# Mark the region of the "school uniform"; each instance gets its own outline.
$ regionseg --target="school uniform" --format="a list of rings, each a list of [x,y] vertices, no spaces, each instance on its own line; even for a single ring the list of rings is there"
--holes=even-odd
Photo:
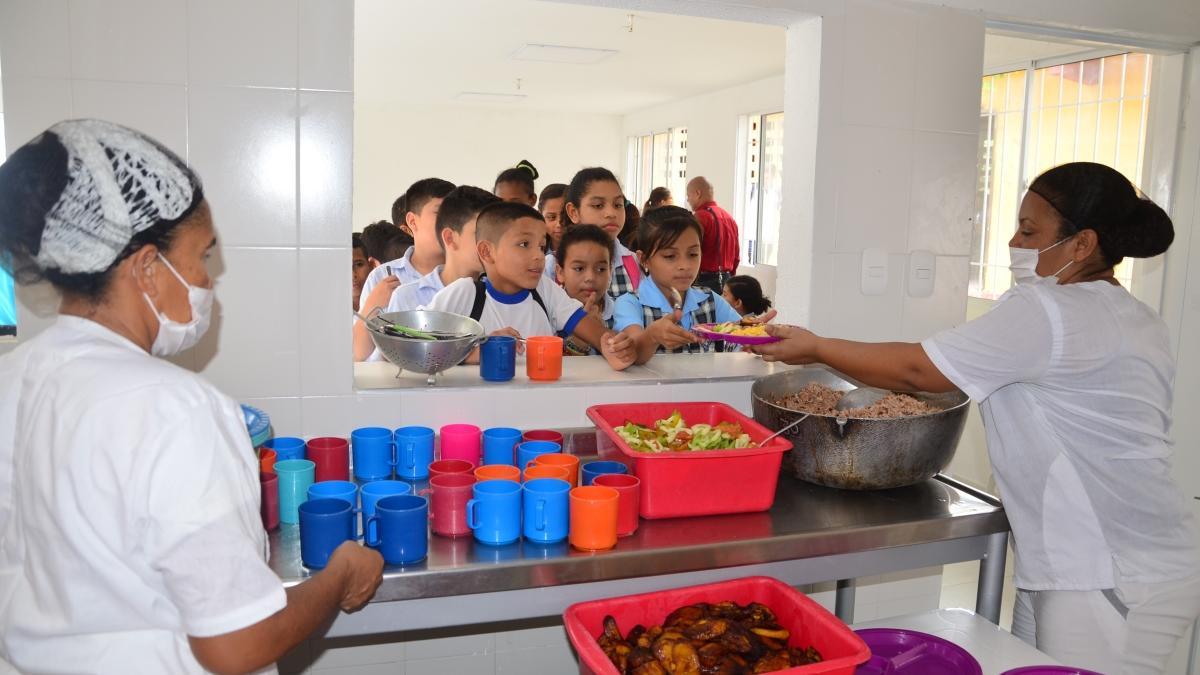
[[[614,330],[621,331],[633,324],[645,328],[674,311],[671,301],[666,298],[656,284],[647,279],[636,293],[626,293],[615,301]],[[697,325],[711,323],[738,322],[742,317],[723,297],[706,289],[691,287],[683,297],[681,327],[688,330]],[[714,350],[714,342],[704,342],[668,350],[660,345],[655,353],[700,353]]]
[[[489,281],[478,282],[474,279],[466,278],[456,280],[437,293],[427,308],[471,317],[477,301],[478,289],[481,284],[485,294],[477,319],[488,335],[505,327],[513,327],[522,337],[564,335],[570,335],[587,314],[579,301],[572,298],[561,288],[543,276],[534,290],[525,289],[513,294],[505,294],[495,289]]]
[[[365,307],[367,298],[372,290],[390,274],[396,275],[402,285],[418,281],[422,275],[412,264],[411,260],[415,247],[410,247],[403,257],[380,265],[370,272],[364,283],[360,296],[359,307]]]
[[[643,274],[638,264],[637,259],[633,252],[622,244],[619,240],[614,240],[614,254],[612,268],[612,277],[610,281],[609,294],[615,299],[627,293],[632,293],[638,291]]]
[[[601,353],[584,341],[568,336],[564,338],[564,353],[568,355],[595,355]],[[612,330],[614,325],[615,317],[615,302],[612,297],[607,294],[602,294],[603,301],[602,320],[607,329]]]
[[[553,282],[557,283],[556,272],[556,268],[557,262],[554,253],[547,253],[545,257],[545,265],[543,274]]]

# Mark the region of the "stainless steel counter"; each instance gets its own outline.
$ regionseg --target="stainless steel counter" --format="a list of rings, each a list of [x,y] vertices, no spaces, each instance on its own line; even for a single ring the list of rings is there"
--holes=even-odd
[[[747,575],[765,573],[795,584],[842,580],[838,599],[853,606],[852,578],[987,557],[980,590],[980,614],[989,615],[992,601],[998,616],[1000,586],[985,586],[1003,577],[1004,545],[1009,525],[997,500],[941,477],[908,488],[874,492],[852,492],[823,488],[781,475],[773,508],[763,513],[642,521],[639,530],[609,551],[590,553],[573,550],[565,543],[551,546],[523,543],[500,547],[478,544],[469,538],[431,537],[428,559],[414,566],[389,568],[374,601],[361,613],[340,616],[327,635],[361,634],[548,616],[576,601]],[[310,574],[300,563],[298,529],[285,524],[271,536],[271,564],[286,585],[299,583]],[[594,433],[573,434],[569,450],[584,457],[594,454]],[[851,619],[844,606],[838,615]]]

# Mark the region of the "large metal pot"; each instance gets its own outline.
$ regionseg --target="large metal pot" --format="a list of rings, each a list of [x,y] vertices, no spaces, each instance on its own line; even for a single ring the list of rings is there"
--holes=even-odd
[[[952,458],[963,430],[968,412],[969,398],[960,391],[941,394],[918,393],[913,396],[943,410],[932,414],[899,418],[871,419],[813,414],[784,434],[795,446],[788,459],[797,478],[824,486],[856,490],[886,489],[911,485],[929,479],[945,468]],[[752,403],[755,420],[773,430],[778,430],[807,415],[775,404],[780,397],[797,392],[813,381],[844,392],[859,385],[846,376],[821,366],[811,366],[761,378],[752,386]]]

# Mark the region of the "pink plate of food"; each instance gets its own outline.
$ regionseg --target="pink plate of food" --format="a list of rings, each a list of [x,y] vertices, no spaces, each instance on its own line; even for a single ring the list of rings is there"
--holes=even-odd
[[[712,324],[701,324],[693,327],[692,331],[709,340],[718,340],[741,345],[758,345],[779,342],[780,338],[771,336],[766,333],[765,324],[750,324],[734,322]]]

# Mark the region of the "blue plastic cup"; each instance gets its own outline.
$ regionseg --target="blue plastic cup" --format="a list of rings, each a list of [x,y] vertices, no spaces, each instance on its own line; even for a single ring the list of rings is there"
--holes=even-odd
[[[396,429],[394,433],[394,440],[396,448],[396,471],[397,477],[410,480],[417,479],[424,479],[429,477],[428,465],[434,460],[434,441],[435,433],[432,428],[420,426],[409,426]]]
[[[332,553],[343,542],[354,538],[348,534],[353,526],[353,508],[345,500],[328,498],[308,500],[299,506],[299,515],[301,554],[302,564],[312,569],[320,569],[326,566]]]
[[[280,461],[296,459],[306,459],[306,443],[304,439],[295,437],[278,437],[266,441],[263,446],[271,449],[276,452],[276,462]]]
[[[349,503],[355,513],[359,512],[358,486],[354,482],[339,480],[313,482],[307,489],[307,500],[322,499],[341,499]],[[357,524],[352,517],[350,525],[350,537],[354,539],[357,535]]]
[[[520,443],[517,447],[517,465],[523,472],[527,465],[535,459],[538,455],[558,453],[562,452],[562,446],[557,443],[549,441],[527,441]]]
[[[586,486],[591,485],[597,476],[604,474],[623,474],[628,473],[628,467],[623,463],[615,461],[594,461],[582,464],[582,485]]]
[[[368,541],[373,535],[368,530],[368,519],[375,514],[375,509],[378,501],[386,497],[410,494],[415,493],[412,484],[396,480],[381,480],[365,484],[360,488],[361,510],[362,530],[363,534],[368,536]]]
[[[351,437],[353,472],[355,478],[362,481],[371,481],[391,478],[393,470],[397,463],[396,448],[391,430],[380,427],[367,427],[353,430]]]
[[[523,535],[527,541],[544,544],[559,542],[567,539],[569,526],[569,500],[570,482],[555,478],[540,478],[527,481],[523,485]]]
[[[276,461],[274,472],[278,475],[280,522],[294,524],[299,522],[298,507],[308,499],[307,490],[314,483],[315,471],[315,463],[305,459],[293,459],[289,460]]]
[[[473,532],[477,542],[492,545],[503,545],[512,543],[518,540],[521,534],[521,484],[508,480],[491,480],[475,484],[473,488],[474,498],[468,501],[466,509],[467,525]]]
[[[515,448],[521,441],[521,433],[520,429],[499,427],[484,430],[482,435],[483,453],[482,463],[486,465],[497,464],[515,465]]]
[[[481,345],[480,364],[481,377],[485,380],[499,382],[512,380],[515,374],[516,341],[513,337],[501,336],[491,336]]]
[[[368,531],[376,534],[367,538],[368,545],[377,548],[386,563],[394,565],[412,564],[424,559],[428,552],[428,502],[426,498],[413,495],[396,495],[381,498],[375,505],[375,513],[368,520]]]

